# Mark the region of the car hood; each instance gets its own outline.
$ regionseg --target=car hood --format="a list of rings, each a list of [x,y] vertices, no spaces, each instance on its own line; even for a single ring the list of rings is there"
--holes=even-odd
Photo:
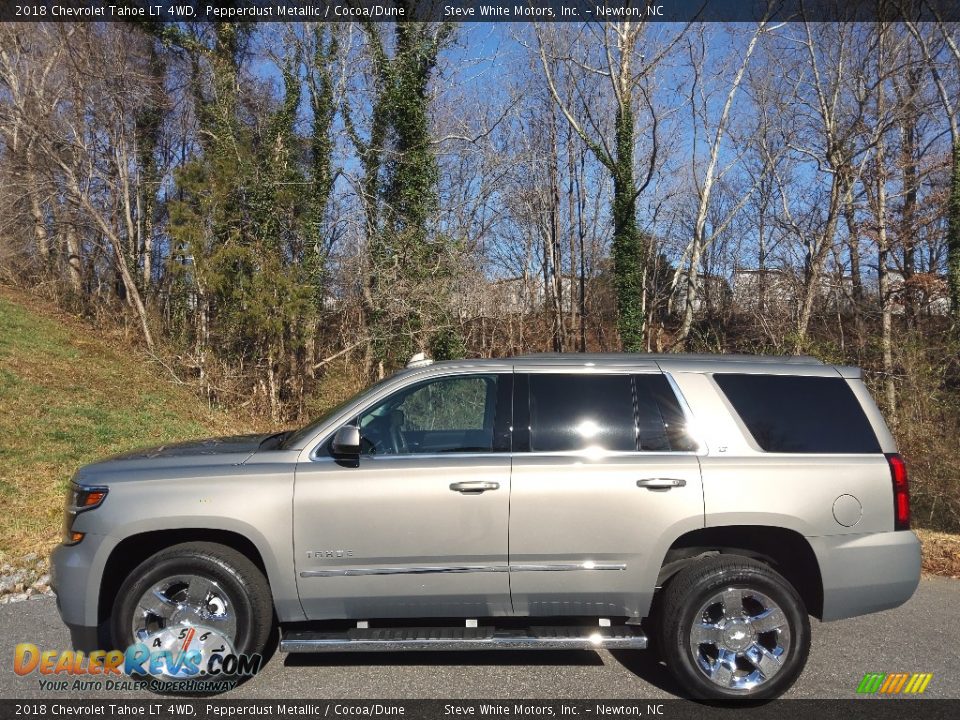
[[[181,442],[134,450],[107,458],[102,462],[194,456],[219,455],[241,453],[247,456],[256,451],[268,434],[249,434]]]
[[[196,479],[235,475],[238,467],[246,464],[261,448],[262,441],[272,436],[276,438],[275,434],[256,434],[206,439],[176,443],[130,451],[80,467],[73,476],[73,481],[82,484],[111,486],[115,484],[144,481],[162,481],[188,477]],[[271,449],[264,445],[264,450]]]

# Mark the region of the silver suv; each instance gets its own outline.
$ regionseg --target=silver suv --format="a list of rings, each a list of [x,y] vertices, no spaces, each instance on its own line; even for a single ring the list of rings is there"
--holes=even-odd
[[[910,529],[906,468],[858,370],[800,357],[551,354],[502,359],[413,364],[295,433],[203,441],[134,452],[79,469],[67,502],[64,542],[53,555],[59,609],[78,647],[108,643],[120,649],[173,625],[214,627],[242,653],[263,653],[276,622],[285,652],[524,648],[646,648],[649,637],[683,687],[698,698],[770,698],[782,694],[803,670],[810,644],[809,614],[826,621],[893,608],[909,599],[920,581],[920,545]]]

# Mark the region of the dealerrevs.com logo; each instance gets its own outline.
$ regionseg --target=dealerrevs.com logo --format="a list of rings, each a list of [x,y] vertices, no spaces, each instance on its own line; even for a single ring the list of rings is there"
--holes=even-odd
[[[41,650],[32,643],[17,644],[14,655],[14,672],[21,676],[38,672],[41,691],[109,691],[143,689],[158,692],[222,692],[233,688],[240,678],[255,675],[262,665],[262,656],[236,653],[230,640],[215,630],[201,626],[175,625],[163,629],[130,646],[126,650],[94,651],[87,654],[80,651]]]
[[[862,694],[877,694],[889,696],[894,695],[910,695],[923,694],[933,677],[933,673],[866,673],[855,692]]]

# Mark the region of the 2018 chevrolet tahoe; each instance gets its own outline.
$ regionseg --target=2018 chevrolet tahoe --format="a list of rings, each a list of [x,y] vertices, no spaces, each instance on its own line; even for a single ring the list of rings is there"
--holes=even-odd
[[[909,526],[908,475],[895,443],[857,370],[802,357],[563,354],[412,364],[297,432],[196,442],[130,453],[81,468],[74,477],[65,515],[64,541],[52,558],[59,609],[78,646],[109,642],[119,649],[173,624],[215,627],[243,653],[262,652],[277,622],[282,650],[290,652],[518,648],[646,648],[648,637],[691,697],[768,699],[786,692],[804,667],[810,644],[809,615],[830,621],[899,606],[912,596],[920,576],[920,546]]]

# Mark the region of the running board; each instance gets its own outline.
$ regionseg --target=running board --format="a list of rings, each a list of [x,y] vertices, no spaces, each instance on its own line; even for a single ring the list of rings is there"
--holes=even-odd
[[[577,626],[551,626],[520,628],[484,627],[435,627],[355,628],[341,632],[326,632],[293,630],[282,634],[280,651],[292,653],[396,651],[442,650],[465,651],[495,649],[569,650],[624,649],[643,649],[647,647],[647,638],[638,626],[603,627]]]

